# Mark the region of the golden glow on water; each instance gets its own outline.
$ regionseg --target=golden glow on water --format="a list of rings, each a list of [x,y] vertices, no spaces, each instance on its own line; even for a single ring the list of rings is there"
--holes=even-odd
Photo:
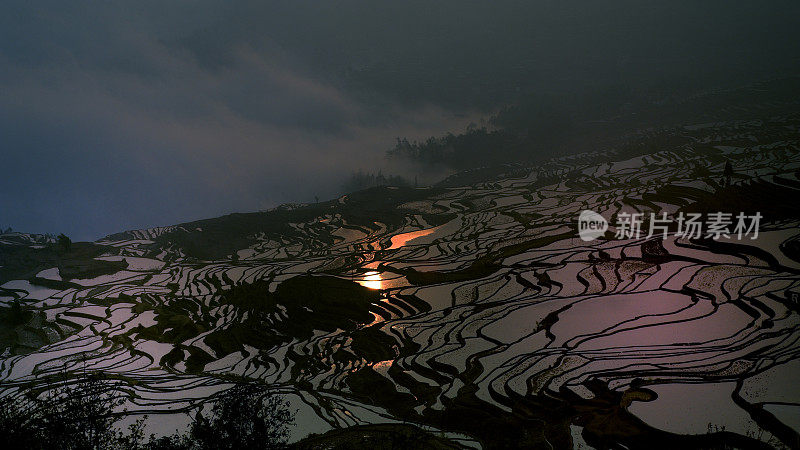
[[[382,289],[382,284],[383,280],[379,272],[372,271],[366,273],[363,280],[359,281],[359,284],[370,289],[375,289],[377,290]]]
[[[391,245],[388,249],[394,249],[399,248],[405,245],[410,241],[414,239],[429,235],[441,227],[434,227],[428,229],[420,230],[396,235],[391,238]]]

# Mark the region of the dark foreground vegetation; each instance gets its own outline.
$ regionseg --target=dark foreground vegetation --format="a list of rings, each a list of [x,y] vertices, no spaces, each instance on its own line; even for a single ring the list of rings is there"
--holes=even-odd
[[[294,444],[288,444],[289,431],[294,425],[295,415],[283,397],[269,393],[263,385],[252,383],[239,384],[221,394],[214,402],[209,414],[197,413],[186,431],[167,436],[145,436],[145,415],[123,430],[117,425],[128,413],[121,408],[125,402],[124,394],[114,386],[113,380],[99,374],[89,374],[77,380],[71,380],[64,376],[54,382],[55,387],[46,392],[29,392],[0,399],[0,436],[3,440],[0,449],[133,450],[145,449],[166,450],[283,449],[287,448],[308,449],[324,448],[333,449],[369,448],[382,449],[432,448],[441,449],[461,448],[455,442],[412,425],[398,424],[364,425],[312,435]]]
[[[126,431],[121,431],[113,425],[125,417],[125,412],[119,410],[125,402],[121,392],[115,389],[112,381],[100,375],[90,374],[71,384],[66,378],[58,381],[59,386],[41,395],[34,392],[16,397],[6,397],[0,400],[0,434],[3,438],[2,448],[17,449],[123,449],[127,450],[146,449],[276,449],[285,447],[294,415],[282,397],[269,394],[262,386],[254,384],[240,384],[227,391],[216,400],[208,416],[197,413],[187,431],[169,436],[144,438],[144,417],[130,425]]]

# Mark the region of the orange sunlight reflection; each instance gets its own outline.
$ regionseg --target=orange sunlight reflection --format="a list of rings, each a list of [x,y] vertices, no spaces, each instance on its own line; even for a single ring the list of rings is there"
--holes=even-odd
[[[408,241],[428,235],[436,231],[441,226],[437,226],[432,228],[409,232],[396,235],[391,238],[391,245],[388,249],[396,249],[401,247],[405,245]]]
[[[380,273],[375,271],[365,273],[364,280],[358,281],[359,284],[370,289],[374,289],[378,290],[382,288],[382,279]]]

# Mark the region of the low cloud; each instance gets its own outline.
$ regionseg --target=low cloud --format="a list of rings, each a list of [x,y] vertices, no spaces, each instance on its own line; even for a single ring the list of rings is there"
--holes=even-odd
[[[387,162],[383,155],[399,136],[415,139],[464,129],[468,122],[521,95],[538,92],[579,92],[617,84],[635,89],[667,83],[699,86],[702,80],[736,82],[798,69],[800,45],[794,20],[800,10],[797,2],[777,2],[769,9],[757,2],[569,2],[465,2],[461,0],[396,2],[248,1],[26,1],[7,0],[0,8],[0,226],[35,232],[65,232],[79,239],[93,239],[119,230],[160,225],[336,195],[343,180],[357,168],[412,175],[419,169]]]
[[[26,60],[30,48],[20,52],[6,51],[0,55],[0,123],[5,175],[0,181],[1,225],[37,232],[66,232],[80,239],[93,239],[122,229],[161,225],[232,212],[268,208],[287,201],[303,201],[335,195],[344,178],[356,168],[376,169],[387,165],[383,155],[396,136],[433,134],[464,125],[464,121],[435,106],[383,111],[379,118],[345,92],[297,66],[279,52],[257,51],[243,44],[232,49],[224,66],[208,67],[190,52],[163,44],[157,35],[142,32],[113,14],[89,34],[99,42],[89,46],[86,33],[69,34],[63,43],[54,37],[37,45],[49,54],[40,60]],[[118,48],[106,48],[101,41],[115,22],[123,28],[113,33]]]

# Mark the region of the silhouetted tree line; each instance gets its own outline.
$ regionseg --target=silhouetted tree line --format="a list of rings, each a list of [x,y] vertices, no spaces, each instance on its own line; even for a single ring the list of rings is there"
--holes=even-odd
[[[668,128],[695,122],[707,122],[709,116],[718,116],[725,106],[749,102],[748,90],[711,92],[687,97],[692,91],[678,86],[639,90],[621,85],[595,89],[589,92],[573,93],[530,94],[503,108],[480,125],[470,124],[464,132],[429,138],[423,141],[410,141],[405,138],[398,138],[395,146],[386,152],[390,156],[405,158],[425,164],[438,164],[458,169],[464,169],[510,163],[538,163],[551,157],[596,150],[619,149],[630,135],[648,129]],[[759,84],[759,96],[788,98],[800,89],[800,78]],[[668,147],[660,141],[647,146],[660,150]]]
[[[598,126],[591,121],[614,115],[627,108],[630,100],[637,97],[625,87],[610,87],[582,95],[568,94],[528,95],[503,108],[480,125],[471,123],[464,132],[457,134],[449,133],[439,137],[431,137],[424,141],[412,142],[404,138],[398,138],[395,146],[388,151],[388,155],[403,157],[426,164],[439,164],[460,169],[516,162],[534,162],[564,153],[589,150],[580,145],[597,145],[597,128],[604,132],[610,128],[608,124]]]
[[[345,192],[353,192],[379,186],[409,186],[410,184],[406,179],[401,176],[391,175],[384,175],[380,169],[377,173],[364,172],[360,169],[352,174],[342,186]]]
[[[214,404],[208,417],[197,412],[187,432],[157,438],[152,435],[144,439],[144,417],[130,425],[126,431],[120,431],[113,425],[126,415],[118,410],[126,400],[109,380],[99,374],[87,374],[71,385],[64,375],[57,386],[40,395],[32,393],[0,398],[0,434],[3,438],[2,448],[85,450],[107,449],[122,450],[154,449],[171,450],[250,449],[274,449],[285,448],[294,415],[284,398],[266,392],[263,386],[248,383],[240,384],[223,393]]]
[[[459,168],[465,168],[495,163],[506,162],[509,152],[523,144],[521,140],[503,130],[488,131],[486,127],[479,128],[469,128],[465,133],[459,134],[448,133],[440,137],[430,137],[423,142],[411,141],[405,138],[398,138],[394,147],[388,151],[389,156],[406,158],[427,165],[442,165]]]

